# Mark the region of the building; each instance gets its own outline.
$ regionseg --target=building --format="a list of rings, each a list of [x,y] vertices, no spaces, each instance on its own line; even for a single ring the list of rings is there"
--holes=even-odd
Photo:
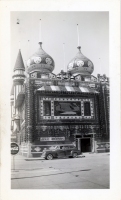
[[[55,66],[53,58],[44,51],[42,47],[42,43],[40,42],[40,47],[36,53],[31,56],[27,62],[26,70],[22,58],[21,51],[19,50],[17,59],[14,67],[13,84],[11,92],[11,140],[18,143],[20,147],[20,154],[21,154],[27,157],[33,157],[40,156],[43,150],[44,149],[53,148],[57,145],[74,145],[83,152],[102,152],[109,151],[109,137],[110,133],[109,112],[109,78],[103,75],[98,74],[96,78],[92,75],[94,68],[93,62],[81,53],[81,48],[79,45],[77,55],[70,61],[67,67],[67,72],[62,71],[56,75],[53,72]],[[25,77],[25,70],[27,75]]]

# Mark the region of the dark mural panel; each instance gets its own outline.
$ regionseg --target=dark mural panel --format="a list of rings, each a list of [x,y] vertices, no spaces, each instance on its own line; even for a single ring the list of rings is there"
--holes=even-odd
[[[91,102],[84,102],[84,115],[87,116],[91,116],[90,103]]]
[[[58,101],[54,101],[54,115],[57,116],[81,116],[81,102],[75,102],[69,101],[71,102],[67,101],[68,102],[64,101],[65,102]]]
[[[43,115],[46,116],[51,116],[51,102],[49,101],[44,101],[43,104]]]

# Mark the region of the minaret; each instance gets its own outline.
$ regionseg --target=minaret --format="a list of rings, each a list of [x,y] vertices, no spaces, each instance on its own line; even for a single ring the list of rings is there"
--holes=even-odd
[[[24,81],[25,79],[25,73],[24,75],[25,69],[22,56],[21,53],[21,51],[19,50],[17,58],[14,69],[13,81],[14,89],[14,108],[16,108],[16,107],[15,103],[18,95],[22,90]],[[17,109],[15,109],[15,110],[14,114],[16,115],[18,114]]]

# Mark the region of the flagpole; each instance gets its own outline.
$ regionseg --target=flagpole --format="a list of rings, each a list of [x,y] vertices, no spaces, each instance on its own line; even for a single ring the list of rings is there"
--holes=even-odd
[[[41,27],[42,23],[41,25],[41,20],[40,18],[39,25],[39,42],[42,42],[42,36]]]
[[[64,61],[64,73],[65,71],[65,43],[63,43],[63,49]]]
[[[30,40],[28,40],[28,57],[29,57],[31,53]]]
[[[99,57],[99,61],[100,69],[100,74],[102,74],[101,63],[101,59]]]
[[[20,50],[20,45],[21,47],[20,42],[20,25],[18,28],[18,33],[19,39],[18,44]],[[17,23],[15,24],[19,25],[20,24],[20,20],[18,19],[17,18]]]
[[[77,26],[77,33],[78,43],[78,47],[79,45],[79,32],[78,23]]]

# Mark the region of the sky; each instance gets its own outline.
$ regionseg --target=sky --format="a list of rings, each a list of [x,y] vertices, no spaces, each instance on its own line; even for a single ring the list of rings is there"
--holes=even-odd
[[[53,11],[49,12],[26,12],[20,11],[22,12],[11,12],[11,66],[12,72],[15,65],[16,60],[19,48],[20,48],[25,66],[28,59],[37,51],[39,47],[38,43],[41,35],[41,37],[43,44],[43,50],[47,53],[54,59],[55,63],[55,68],[53,73],[58,74],[64,67],[64,62],[65,64],[65,68],[67,72],[67,66],[70,61],[74,58],[78,51],[77,47],[78,43],[77,25],[78,23],[79,39],[79,44],[81,48],[82,53],[93,62],[94,66],[94,70],[93,75],[97,77],[97,74],[105,74],[109,76],[109,12],[64,12],[60,11],[56,12]],[[17,19],[19,19],[20,23],[18,26]],[[63,43],[65,43],[64,50],[63,49]],[[40,18],[41,20],[41,29],[40,26]],[[64,60],[64,53],[65,55],[65,62]]]

